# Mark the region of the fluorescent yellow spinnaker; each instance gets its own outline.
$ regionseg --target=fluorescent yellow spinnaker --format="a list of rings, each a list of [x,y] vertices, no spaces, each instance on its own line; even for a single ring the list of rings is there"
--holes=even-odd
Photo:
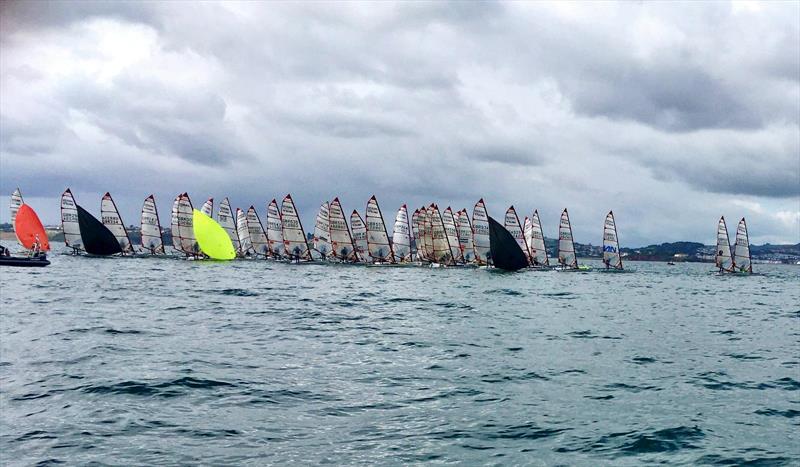
[[[193,227],[194,235],[201,251],[212,259],[223,260],[230,260],[235,258],[236,254],[230,238],[226,231],[215,221],[211,218],[194,208],[193,213]]]

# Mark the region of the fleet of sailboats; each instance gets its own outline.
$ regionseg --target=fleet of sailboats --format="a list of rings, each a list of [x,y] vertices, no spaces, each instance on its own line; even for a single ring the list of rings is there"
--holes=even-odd
[[[233,210],[227,197],[219,203],[216,221],[213,216],[214,199],[209,197],[200,210],[194,209],[188,194],[184,192],[174,199],[169,228],[173,251],[194,259],[266,258],[298,262],[323,260],[346,263],[395,264],[429,264],[435,266],[488,266],[514,270],[526,268],[551,269],[539,212],[535,210],[521,222],[514,206],[508,207],[502,224],[489,217],[483,198],[474,205],[471,218],[466,208],[456,211],[449,207],[441,211],[436,203],[416,209],[410,214],[407,205],[402,205],[396,213],[390,236],[376,196],[367,201],[364,218],[354,209],[348,221],[338,197],[320,205],[312,235],[307,237],[291,195],[286,195],[279,207],[275,198],[266,207],[266,223],[262,223],[256,207]],[[76,254],[105,255],[166,255],[165,241],[154,196],[149,194],[142,205],[140,226],[141,248],[135,247],[110,192],[101,197],[100,221],[76,203],[71,190],[67,188],[61,196],[61,221],[65,244]],[[735,244],[731,245],[725,220],[722,216],[718,223],[715,262],[721,273],[753,273],[746,221],[743,217],[737,226]],[[17,239],[24,248],[44,252],[50,249],[46,232],[34,210],[25,204],[18,188],[11,196],[10,211]],[[561,214],[556,242],[557,270],[580,270],[586,267],[579,265],[568,210],[564,209]],[[623,264],[614,212],[609,210],[604,221],[602,241],[602,260],[605,270],[622,271]]]

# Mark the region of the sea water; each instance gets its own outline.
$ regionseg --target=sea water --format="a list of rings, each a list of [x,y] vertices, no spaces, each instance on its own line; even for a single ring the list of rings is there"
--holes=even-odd
[[[51,266],[42,269],[0,268],[0,460],[5,466],[42,463],[169,464],[384,464],[435,463],[552,465],[741,464],[797,465],[800,453],[800,267],[756,264],[759,275],[740,277],[714,275],[710,264],[625,263],[630,273],[501,272],[462,268],[408,268],[281,264],[265,261],[217,262],[151,258],[89,258],[53,254]]]

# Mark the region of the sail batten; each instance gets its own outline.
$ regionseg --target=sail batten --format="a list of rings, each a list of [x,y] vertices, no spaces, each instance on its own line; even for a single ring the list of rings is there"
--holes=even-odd
[[[376,198],[373,195],[368,202],[366,208],[367,249],[373,262],[386,263],[395,263],[395,258],[381,211]]]
[[[607,267],[617,269],[623,269],[619,246],[617,231],[613,211],[609,211],[604,222],[603,245],[603,261]]]
[[[473,239],[476,262],[482,265],[488,264],[490,252],[490,231],[489,227],[488,216],[485,205],[484,200],[480,199],[474,206],[472,219]]]
[[[752,273],[752,263],[749,242],[749,238],[745,218],[743,217],[738,224],[734,249],[734,259],[733,259],[736,269],[741,272]]]
[[[570,269],[577,269],[578,266],[572,231],[567,209],[565,208],[561,215],[559,227],[558,256],[559,263],[563,268]]]
[[[161,228],[156,204],[152,193],[144,201],[141,214],[140,228],[141,230],[141,245],[144,250],[152,254],[164,254],[165,250]]]
[[[724,216],[722,216],[718,223],[715,265],[722,270],[728,272],[732,272],[735,268],[735,264],[731,252],[729,237]]]
[[[101,221],[114,235],[120,245],[123,254],[128,254],[133,253],[133,246],[115,203],[109,192],[106,192],[101,201]]]

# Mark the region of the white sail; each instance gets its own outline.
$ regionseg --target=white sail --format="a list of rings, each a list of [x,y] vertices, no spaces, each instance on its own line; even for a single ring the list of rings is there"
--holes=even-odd
[[[608,267],[618,269],[623,269],[619,248],[619,244],[613,211],[610,211],[607,215],[604,222],[603,245],[603,261]]]
[[[213,218],[213,197],[211,197],[203,204],[200,211],[204,214],[210,218]]]
[[[81,250],[84,248],[80,231],[76,203],[69,188],[62,194],[61,203],[61,214],[62,228],[64,235],[66,247],[67,246],[77,250]]]
[[[267,236],[271,257],[278,258],[285,256],[286,252],[283,240],[283,235],[282,220],[276,199],[273,199],[269,204],[267,208]]]
[[[453,264],[454,260],[441,214],[437,206],[434,203],[429,210],[431,221],[431,228],[433,248],[433,261],[442,264]]]
[[[310,249],[296,207],[290,194],[287,194],[282,203],[281,208],[282,228],[284,243],[287,255],[296,260],[310,260]]]
[[[251,205],[246,214],[246,218],[247,228],[252,248],[256,255],[264,256],[265,257],[269,256],[269,251],[267,237],[260,219],[254,206]]]
[[[528,253],[529,263],[533,264],[532,263],[532,251],[531,246],[533,239],[533,227],[531,219],[527,216],[526,216],[523,223],[523,235],[525,243],[528,248]]]
[[[395,259],[383,218],[375,196],[373,195],[368,202],[366,208],[367,243],[368,251],[373,262],[385,262],[394,263]]]
[[[448,206],[442,214],[442,221],[453,261],[456,262],[464,262],[461,254],[460,243],[458,238],[457,229],[453,213],[451,207]]]
[[[236,217],[237,231],[240,247],[238,253],[241,256],[245,256],[249,254],[254,254],[254,251],[249,229],[248,230],[247,215],[242,209],[238,208],[236,210]]]
[[[22,243],[19,236],[16,232],[16,227],[15,220],[19,209],[24,202],[19,188],[16,188],[14,192],[12,193],[10,203],[11,224],[15,230],[15,234],[21,245]]]
[[[331,252],[333,257],[341,261],[357,261],[354,244],[340,201],[337,196],[330,204],[329,209],[329,220],[331,247]]]
[[[718,223],[716,253],[716,266],[727,272],[734,271],[735,265],[731,253],[729,238],[725,220],[723,215],[720,219]]]
[[[530,250],[526,241],[519,218],[513,205],[507,209],[505,216],[504,226],[512,235],[530,262]]]
[[[144,201],[141,213],[140,231],[141,237],[141,243],[143,250],[152,254],[164,254],[165,250],[157,208],[153,195],[151,193]]]
[[[567,210],[565,208],[560,217],[558,251],[558,257],[559,263],[562,267],[567,268],[575,269],[578,267],[576,254],[574,246],[572,231]]]
[[[332,247],[330,241],[330,206],[326,200],[320,207],[315,222],[315,226],[313,240],[313,248],[316,255],[325,260],[331,253]]]
[[[350,225],[351,225],[353,239],[359,261],[364,262],[370,261],[368,249],[366,225],[358,212],[354,210],[351,215]]]
[[[173,237],[173,245],[177,250],[189,255],[198,255],[200,251],[195,239],[193,227],[193,207],[188,194],[184,192],[176,198],[173,208],[171,228]]]
[[[474,206],[472,220],[473,238],[475,253],[475,259],[478,264],[488,264],[490,252],[489,226],[488,221],[488,215],[485,206],[484,200],[480,199]]]
[[[458,214],[457,225],[458,238],[462,256],[465,263],[473,263],[475,260],[475,251],[473,237],[473,229],[466,209],[462,209]]]
[[[745,218],[742,218],[738,224],[734,249],[734,262],[736,269],[742,272],[747,272],[752,273],[752,265],[748,233]]]
[[[436,247],[437,243],[435,239],[436,234],[434,230],[438,231],[440,238],[444,239],[445,243],[438,242],[441,254],[444,255],[446,254],[449,259],[449,246],[446,245],[446,237],[441,219],[441,215],[438,211],[438,207],[435,206],[435,204],[431,204],[427,209],[426,226],[426,242],[429,261],[433,262],[437,262]]]
[[[532,229],[532,240],[530,244],[531,254],[531,261],[534,266],[549,266],[549,261],[546,249],[543,232],[538,212],[538,210],[535,210],[531,219]]]
[[[220,202],[218,210],[218,222],[220,225],[226,232],[230,238],[235,250],[239,252],[240,246],[237,230],[236,220],[230,205],[229,199],[226,197]]]
[[[428,243],[428,213],[426,208],[424,206],[418,210],[417,226],[418,232],[416,236],[417,246],[417,259],[420,261],[429,261],[430,257]]]
[[[123,255],[133,253],[133,247],[121,217],[110,193],[106,192],[101,201],[101,221],[113,234],[120,246]]]
[[[420,246],[420,233],[419,224],[420,214],[419,209],[415,209],[411,217],[410,224],[411,229],[412,251],[412,258],[416,260],[420,260],[419,254]]]
[[[408,262],[412,261],[410,224],[408,216],[407,205],[403,204],[397,213],[394,225],[392,240],[393,251],[398,262]]]

